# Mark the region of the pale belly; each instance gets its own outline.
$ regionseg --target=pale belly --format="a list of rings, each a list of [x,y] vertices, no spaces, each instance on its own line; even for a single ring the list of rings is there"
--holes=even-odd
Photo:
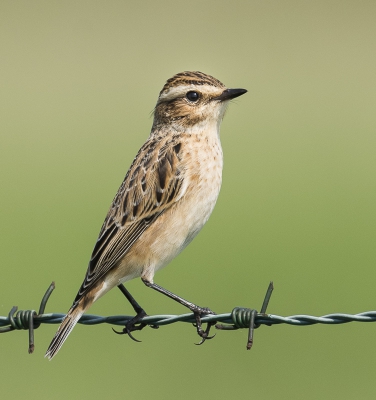
[[[166,265],[184,249],[195,237],[200,231],[208,220],[214,208],[219,194],[220,183],[215,190],[208,191],[206,190],[190,199],[186,201],[182,200],[181,204],[177,205],[175,210],[171,210],[171,214],[172,218],[165,218],[171,221],[164,226],[168,229],[163,229],[162,240],[157,240],[151,246],[152,253],[158,253],[159,257],[156,258],[154,270],[156,271]]]

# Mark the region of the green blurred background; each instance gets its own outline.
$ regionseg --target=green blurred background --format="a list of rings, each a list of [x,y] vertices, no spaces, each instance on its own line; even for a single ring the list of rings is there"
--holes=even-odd
[[[83,278],[87,263],[108,207],[137,150],[149,135],[152,119],[150,115],[164,81],[182,70],[199,70],[217,77],[230,87],[244,87],[250,92],[232,103],[222,126],[221,135],[225,158],[222,192],[210,221],[195,241],[170,265],[156,275],[156,282],[196,303],[219,312],[229,312],[236,305],[259,308],[269,280],[274,280],[276,286],[268,312],[283,315],[301,314],[321,315],[334,312],[354,313],[376,309],[375,283],[376,163],[376,3],[372,1],[53,1],[0,1],[1,106],[0,175],[1,244],[0,315],[6,315],[15,303],[22,309],[35,308],[52,279],[57,283],[46,312],[64,312],[69,308]],[[157,330],[147,329],[135,335],[144,342],[139,344],[113,334],[109,325],[77,326],[57,357],[50,363],[42,357],[57,327],[44,324],[36,333],[36,353],[27,355],[27,332],[15,332],[0,336],[2,398],[74,399],[127,398],[181,399],[202,398],[363,399],[375,399],[376,324],[351,324],[336,326],[293,327],[284,325],[257,329],[253,350],[245,351],[246,331],[218,332],[217,338],[198,347],[194,327],[179,323]],[[134,280],[127,286],[149,314],[184,313],[185,309]],[[103,315],[132,314],[131,308],[116,289],[94,304],[90,312]]]

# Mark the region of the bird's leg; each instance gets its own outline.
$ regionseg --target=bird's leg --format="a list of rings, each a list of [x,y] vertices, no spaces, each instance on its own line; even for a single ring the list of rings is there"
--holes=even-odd
[[[127,289],[125,287],[123,284],[119,284],[118,287],[127,299],[133,308],[137,315],[137,316],[140,315],[140,319],[145,316],[146,316],[146,312],[143,309],[137,302]]]
[[[127,322],[122,332],[119,332],[113,329],[115,333],[120,334],[127,334],[133,341],[141,342],[132,336],[131,332],[138,330],[142,330],[147,324],[140,321],[147,315],[143,308],[141,307],[130,293],[123,284],[117,286],[127,299],[132,306],[135,312],[136,312],[136,316]]]
[[[143,282],[146,286],[151,288],[159,292],[176,301],[191,310],[194,314],[196,321],[195,325],[197,329],[198,334],[202,339],[198,345],[201,345],[204,341],[208,339],[212,339],[215,335],[209,337],[210,328],[216,323],[215,321],[207,323],[207,328],[204,330],[202,327],[201,315],[216,314],[208,308],[200,307],[186,300],[175,294],[156,284],[151,282],[144,278],[141,278]]]

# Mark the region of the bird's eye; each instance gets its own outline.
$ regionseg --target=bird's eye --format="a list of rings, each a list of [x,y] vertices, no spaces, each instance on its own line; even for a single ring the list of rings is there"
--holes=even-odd
[[[187,91],[186,97],[189,101],[194,102],[198,101],[199,97],[199,93],[195,91],[189,91],[188,93]]]

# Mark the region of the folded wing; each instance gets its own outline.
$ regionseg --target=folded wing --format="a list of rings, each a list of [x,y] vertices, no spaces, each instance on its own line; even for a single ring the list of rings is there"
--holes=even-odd
[[[167,139],[163,138],[156,139],[151,137],[139,151],[115,197],[104,222],[92,254],[84,281],[75,299],[74,305],[122,259],[147,228],[174,203],[182,197],[184,188],[185,169],[181,162],[182,145],[178,138]]]

